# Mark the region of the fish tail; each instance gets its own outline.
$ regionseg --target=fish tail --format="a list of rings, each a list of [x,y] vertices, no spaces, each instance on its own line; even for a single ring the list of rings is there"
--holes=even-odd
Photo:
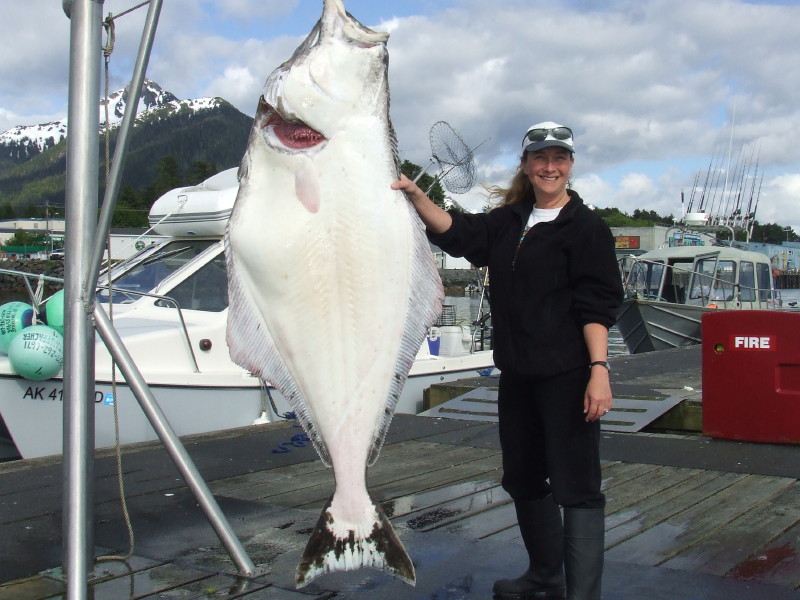
[[[397,534],[379,504],[373,502],[377,517],[370,534],[359,538],[353,530],[349,530],[347,538],[339,536],[334,532],[335,518],[330,511],[331,499],[326,505],[310,537],[296,571],[296,586],[303,587],[319,576],[329,572],[354,570],[364,567],[369,567],[386,572],[410,584],[415,585],[415,570],[413,564]]]

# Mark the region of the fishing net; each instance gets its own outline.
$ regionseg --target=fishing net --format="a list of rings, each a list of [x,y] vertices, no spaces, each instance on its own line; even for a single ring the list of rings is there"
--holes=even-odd
[[[436,163],[440,170],[433,182],[440,181],[447,191],[456,194],[464,194],[473,187],[476,170],[473,153],[461,137],[447,122],[439,121],[432,126],[429,136],[432,154],[432,158],[429,164],[415,179],[416,182],[430,166]]]

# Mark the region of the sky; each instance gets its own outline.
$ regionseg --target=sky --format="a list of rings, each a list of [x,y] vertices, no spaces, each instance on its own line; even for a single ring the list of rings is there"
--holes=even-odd
[[[400,157],[425,166],[431,156],[428,132],[436,121],[446,121],[475,152],[476,186],[465,195],[449,195],[468,210],[479,210],[487,203],[483,186],[507,184],[518,165],[521,139],[530,125],[549,120],[570,126],[575,133],[575,162],[571,184],[590,205],[632,213],[636,208],[679,217],[693,198],[696,210],[709,170],[733,194],[738,185],[758,199],[757,218],[761,223],[778,223],[800,233],[800,91],[800,1],[712,0],[496,0],[343,0],[348,11],[368,27],[389,32],[391,118],[397,133]],[[147,76],[181,99],[219,95],[251,117],[268,74],[289,57],[321,15],[322,0],[165,0]],[[0,26],[0,131],[62,119],[66,115],[70,23],[59,0],[6,2]],[[110,59],[111,91],[128,83],[147,7],[116,19],[115,47]],[[138,4],[139,0],[104,0],[102,13],[117,15]],[[735,166],[740,158],[749,165],[744,178]]]

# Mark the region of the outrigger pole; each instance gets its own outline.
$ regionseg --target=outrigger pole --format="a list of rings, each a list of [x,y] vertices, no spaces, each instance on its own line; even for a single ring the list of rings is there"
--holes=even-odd
[[[117,362],[142,408],[242,576],[255,574],[255,567],[160,408],[105,312],[95,301],[95,291],[105,240],[109,231],[129,138],[163,0],[151,0],[128,97],[98,225],[96,218],[99,167],[98,102],[100,96],[100,60],[103,0],[62,0],[64,11],[70,19],[70,60],[65,217],[65,284],[64,437],[63,461],[64,469],[63,524],[64,542],[63,569],[67,577],[67,600],[87,600],[88,580],[93,562],[94,531],[92,506],[94,471],[94,326]]]

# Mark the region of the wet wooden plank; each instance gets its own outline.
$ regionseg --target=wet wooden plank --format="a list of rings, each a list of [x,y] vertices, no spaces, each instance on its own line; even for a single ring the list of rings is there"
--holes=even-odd
[[[620,485],[604,488],[607,501],[606,513],[610,514],[621,511],[654,496],[659,496],[664,493],[679,486],[678,490],[694,486],[693,480],[697,479],[703,472],[702,470],[670,467],[661,467],[653,466],[651,470],[644,471],[637,477],[631,479]]]
[[[232,497],[238,497],[235,490],[243,490],[264,485],[272,486],[278,493],[290,489],[295,489],[298,485],[297,477],[305,479],[313,475],[329,474],[329,470],[314,452],[314,460],[304,462],[216,480],[209,484],[213,492]],[[403,458],[414,452],[423,452],[429,455],[440,449],[440,444],[410,440],[385,447],[378,463],[387,463],[392,460],[402,464]]]
[[[757,574],[766,580],[769,576],[769,571],[780,565],[781,560],[790,557],[784,552],[769,549],[785,548],[783,544],[769,544],[774,540],[781,538],[790,529],[800,523],[800,483],[795,482],[787,489],[768,499],[705,538],[701,544],[688,548],[662,565],[666,567],[684,570],[704,572],[722,576],[732,571],[737,572],[744,578]],[[779,561],[772,560],[779,557]]]
[[[615,512],[606,512],[606,552],[618,545],[681,512],[686,508],[709,497],[745,476],[731,473],[723,474],[707,470],[695,478],[687,480]]]
[[[211,487],[214,493],[244,500],[259,500],[284,506],[316,508],[328,499],[333,489],[333,473],[318,460],[311,463],[302,463],[270,470],[266,476],[258,478],[254,485],[244,485],[240,479],[231,486],[224,480],[214,482]],[[380,478],[390,474],[396,477],[407,471],[413,472],[439,469],[468,460],[477,451],[482,450],[468,447],[450,446],[424,442],[406,442],[385,448],[381,457],[375,465],[369,469],[368,476],[371,486],[373,481],[380,483]]]
[[[605,554],[611,560],[619,560],[637,564],[655,566],[660,565],[680,553],[683,549],[702,542],[704,538],[760,503],[774,496],[792,485],[794,480],[786,478],[747,475],[739,477],[732,484],[721,489],[716,493],[688,506],[685,510],[666,518],[632,538],[614,547]]]
[[[459,521],[467,517],[479,514],[483,515],[487,511],[511,503],[511,498],[505,490],[498,485],[480,490],[467,496],[463,496],[446,502],[442,502],[404,515],[394,520],[399,524],[406,524],[409,528],[419,531],[431,531]]]
[[[519,532],[514,504],[509,497],[507,504],[499,502],[488,510],[470,513],[464,518],[456,519],[444,525],[440,530],[456,535],[464,536],[470,539],[484,539],[489,538],[500,532],[504,532],[510,529]]]
[[[32,577],[0,584],[0,600],[40,600],[44,598],[56,597],[66,591],[66,586],[63,581],[40,575]]]
[[[91,587],[91,600],[117,600],[124,598],[132,600],[154,595],[158,597],[162,594],[190,584],[197,584],[202,586],[202,582],[211,579],[214,574],[187,567],[178,566],[172,563],[168,563],[149,569],[133,572],[126,576],[122,575],[95,583]],[[59,596],[56,598],[66,598],[66,596]]]
[[[430,451],[424,454],[420,454],[413,460],[406,459],[380,461],[369,469],[367,478],[369,488],[384,482],[410,477],[417,474],[445,470],[455,465],[472,462],[475,456],[492,451],[465,447],[448,446],[438,451]],[[333,471],[329,470],[318,477],[309,477],[304,487],[300,489],[288,490],[282,493],[259,497],[258,499],[285,506],[308,509],[320,509],[334,491]]]
[[[142,600],[208,600],[212,598],[216,600],[228,600],[251,597],[255,600],[256,596],[251,594],[258,592],[258,598],[290,598],[285,590],[271,589],[265,584],[257,581],[217,574],[208,578],[190,582],[168,590],[161,590],[145,596],[141,596]],[[271,596],[264,595],[270,589]],[[119,596],[119,598],[128,598],[128,596]],[[301,597],[298,593],[297,598]]]
[[[456,499],[470,496],[488,489],[498,487],[499,480],[476,480],[471,477],[463,478],[458,482],[433,488],[429,485],[422,484],[413,486],[413,491],[400,495],[394,495],[387,499],[380,501],[389,516],[399,517],[445,503]],[[404,479],[403,489],[408,489],[409,483]],[[427,475],[439,477],[439,473],[431,473]],[[414,478],[413,483],[419,483],[420,478]],[[447,469],[448,474],[455,469]],[[437,479],[437,483],[442,483],[441,479]],[[377,500],[380,494],[374,494]]]
[[[605,492],[614,487],[622,485],[644,474],[657,469],[657,465],[634,463],[628,463],[617,461],[601,461],[602,475],[602,488]]]
[[[800,525],[796,524],[769,544],[761,548],[746,560],[727,573],[730,577],[763,583],[769,583],[789,587],[793,589],[800,589]]]

